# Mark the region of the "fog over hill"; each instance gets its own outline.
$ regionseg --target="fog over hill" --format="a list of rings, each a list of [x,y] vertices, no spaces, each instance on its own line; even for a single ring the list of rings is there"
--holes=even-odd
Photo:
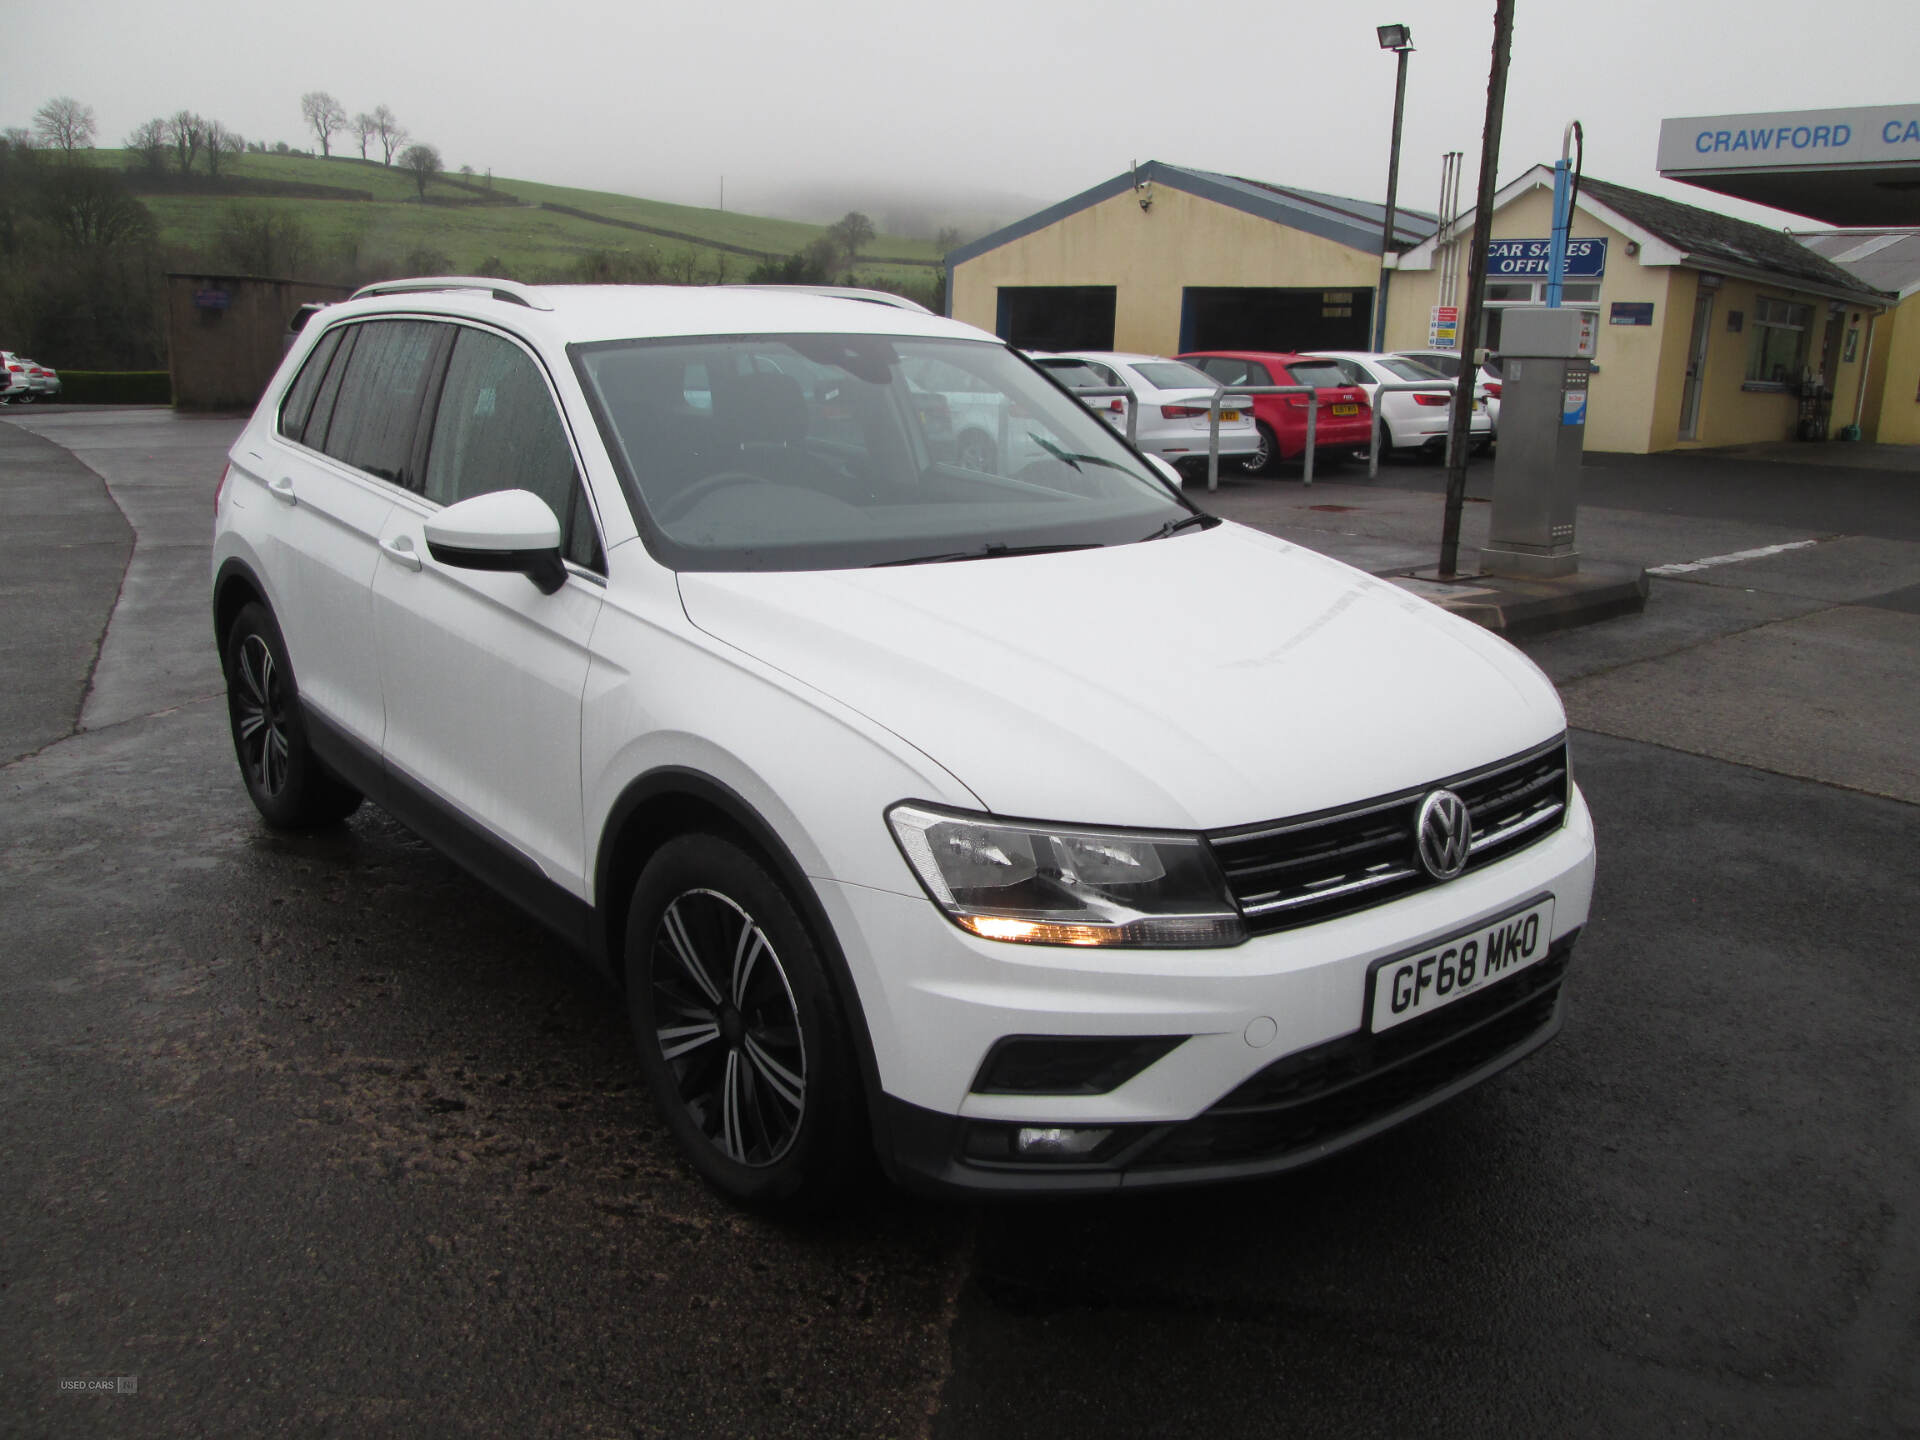
[[[740,185],[738,195],[730,181],[727,208],[812,223],[831,223],[853,209],[867,214],[881,233],[931,240],[941,228],[957,229],[964,243],[1051,205],[1065,196],[1042,197],[988,187],[878,184],[868,181],[835,181],[786,186]]]

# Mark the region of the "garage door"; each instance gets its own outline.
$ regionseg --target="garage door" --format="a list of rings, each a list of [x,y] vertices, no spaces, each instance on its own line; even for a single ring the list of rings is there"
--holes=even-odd
[[[1183,290],[1180,347],[1181,351],[1217,349],[1295,351],[1335,349],[1364,350],[1369,348],[1374,290],[1368,288],[1345,290],[1240,287],[1226,288],[1188,287]]]
[[[1113,348],[1116,300],[1115,286],[1054,286],[1000,287],[998,291],[996,333],[1017,348],[1036,350],[1109,350]]]

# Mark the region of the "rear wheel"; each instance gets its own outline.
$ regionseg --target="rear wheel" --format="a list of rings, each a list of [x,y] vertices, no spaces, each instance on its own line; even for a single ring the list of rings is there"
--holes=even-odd
[[[1240,462],[1240,468],[1247,475],[1268,475],[1276,467],[1279,447],[1275,434],[1265,421],[1257,422],[1259,438],[1258,448]]]
[[[294,677],[277,624],[265,606],[255,601],[242,608],[227,635],[224,657],[231,733],[243,778],[253,803],[269,824],[283,829],[311,828],[344,819],[360,805],[362,796],[328,772],[310,750]]]
[[[860,1119],[859,1090],[846,1028],[818,952],[787,893],[752,854],[717,834],[689,834],[667,842],[640,874],[629,912],[625,958],[629,1007],[643,1070],[663,1117],[696,1170],[716,1189],[743,1205],[815,1208],[838,1193],[859,1169]]]

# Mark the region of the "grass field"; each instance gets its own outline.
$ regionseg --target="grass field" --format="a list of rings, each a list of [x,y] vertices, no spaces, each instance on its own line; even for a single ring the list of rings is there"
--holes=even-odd
[[[656,256],[673,278],[689,268],[700,278],[743,279],[762,256],[780,257],[798,252],[825,233],[821,226],[495,176],[493,190],[517,203],[450,203],[479,199],[466,176],[431,182],[423,205],[410,174],[356,157],[325,159],[302,155],[248,154],[227,160],[221,175],[234,181],[320,185],[370,193],[373,200],[179,193],[143,194],[166,246],[211,256],[221,221],[233,206],[284,212],[297,217],[322,255],[334,263],[397,259],[422,248],[446,255],[456,271],[476,270],[492,258],[517,275],[560,276],[590,252]],[[940,258],[929,241],[880,234],[864,250],[894,263],[863,260],[853,268],[860,279],[924,288],[935,276]],[[544,202],[671,234],[648,233],[539,208]],[[134,160],[127,151],[92,151],[94,163],[125,170]]]

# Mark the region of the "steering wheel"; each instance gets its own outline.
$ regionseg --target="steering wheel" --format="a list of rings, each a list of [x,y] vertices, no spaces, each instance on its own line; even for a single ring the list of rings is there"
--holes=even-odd
[[[764,485],[768,483],[763,477],[742,471],[720,471],[703,477],[661,506],[657,519],[664,524],[680,519],[707,495],[733,485]]]

